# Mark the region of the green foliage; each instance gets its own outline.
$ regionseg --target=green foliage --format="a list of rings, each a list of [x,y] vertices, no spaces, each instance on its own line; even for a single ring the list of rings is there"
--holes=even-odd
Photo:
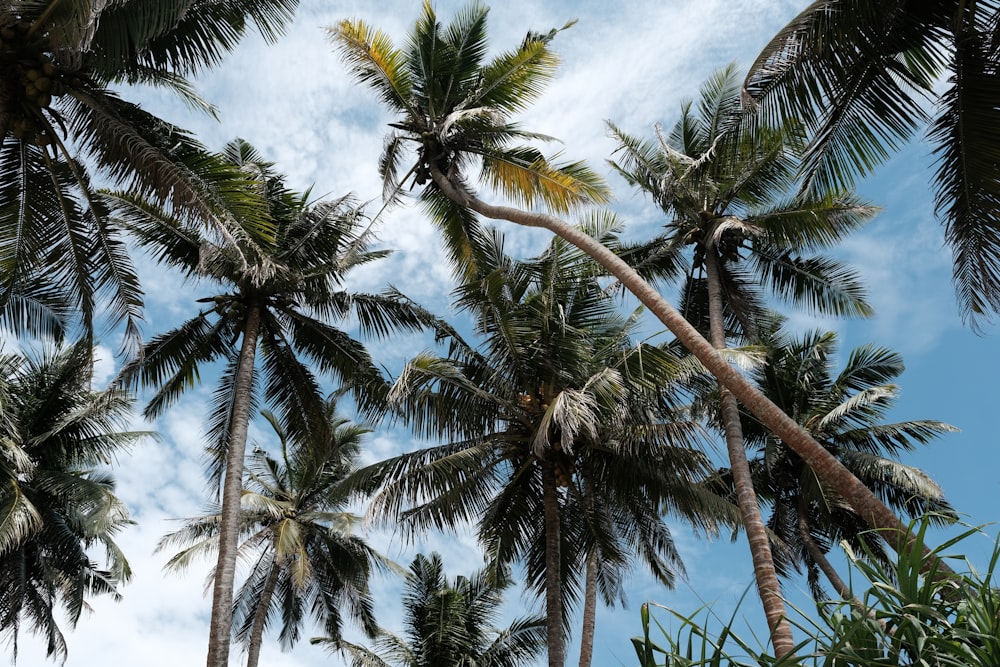
[[[516,619],[505,629],[492,627],[502,608],[502,594],[513,582],[507,569],[488,568],[450,581],[445,577],[441,556],[435,553],[428,557],[419,554],[411,564],[402,601],[406,629],[404,638],[383,630],[377,638],[374,650],[344,641],[327,638],[314,639],[313,643],[324,644],[332,651],[342,652],[351,658],[351,667],[463,667],[474,665],[481,667],[515,667],[529,663],[541,654],[545,647],[545,625],[543,617],[524,617]]]
[[[849,193],[830,188],[799,197],[794,196],[795,177],[803,148],[802,128],[792,120],[771,127],[750,121],[740,102],[738,70],[733,65],[720,69],[702,86],[699,101],[683,103],[680,118],[668,133],[657,126],[655,141],[631,136],[609,122],[608,129],[618,144],[611,166],[630,183],[649,195],[668,217],[663,235],[648,244],[657,251],[655,261],[639,268],[647,277],[674,280],[683,276],[681,313],[701,331],[708,330],[707,283],[704,277],[706,253],[717,255],[726,328],[731,335],[753,336],[756,320],[765,315],[767,294],[812,313],[842,316],[868,316],[872,314],[859,275],[840,261],[812,254],[836,244],[868,221],[877,210]]]
[[[1000,89],[997,17],[1000,5],[996,0],[905,2],[901,0],[819,0],[812,2],[767,44],[752,66],[744,84],[745,99],[755,101],[763,118],[802,121],[809,135],[809,146],[802,167],[801,192],[843,187],[869,173],[924,126],[937,162],[932,180],[935,191],[935,211],[945,226],[945,238],[953,252],[953,268],[960,308],[975,326],[1000,312],[1000,179],[996,173],[1000,148]]]
[[[460,274],[466,274],[475,262],[477,249],[486,235],[462,202],[453,201],[439,188],[443,178],[465,187],[469,170],[479,166],[479,179],[515,203],[530,207],[540,204],[561,213],[589,203],[607,201],[609,193],[601,178],[582,163],[556,163],[532,146],[513,142],[553,139],[521,129],[510,117],[536,100],[556,70],[558,59],[548,46],[559,29],[543,34],[529,32],[521,44],[487,61],[487,7],[473,1],[447,25],[439,20],[430,1],[426,1],[404,48],[398,50],[387,35],[357,20],[344,20],[329,33],[356,80],[374,90],[383,104],[396,116],[380,162],[386,201],[396,200],[408,181],[420,189],[420,200],[443,232],[451,258]],[[405,175],[398,174],[410,147],[415,158]]]
[[[216,158],[241,172],[234,180],[219,180],[210,193],[220,205],[220,224],[207,229],[203,221],[172,213],[130,192],[105,194],[117,221],[158,261],[221,291],[198,300],[205,308],[169,332],[158,335],[146,345],[141,356],[124,367],[121,380],[157,389],[144,412],[155,418],[199,381],[202,366],[221,359],[227,363],[213,400],[209,426],[214,475],[219,477],[234,416],[231,412],[239,347],[234,344],[247,326],[247,312],[260,308],[259,359],[254,378],[256,392],[276,411],[294,438],[305,434],[309,416],[323,417],[318,373],[332,374],[355,389],[358,402],[373,409],[385,392],[385,381],[362,343],[335,326],[354,314],[364,335],[383,336],[394,330],[414,331],[438,321],[394,291],[375,294],[348,292],[342,283],[353,269],[386,256],[386,251],[370,249],[372,238],[361,212],[351,197],[315,202],[287,188],[282,177],[246,142],[236,139]],[[252,208],[239,194],[247,188],[247,174],[253,174],[252,188],[263,195]],[[264,223],[272,238],[262,241],[256,233]]]
[[[707,475],[707,460],[697,447],[701,432],[674,401],[671,387],[683,370],[670,349],[632,340],[638,318],[622,316],[613,297],[601,288],[599,267],[577,249],[556,238],[539,258],[518,261],[503,253],[503,238],[496,232],[480,256],[478,277],[455,290],[458,307],[473,316],[478,345],[454,338],[445,358],[425,352],[407,364],[389,395],[396,409],[419,436],[449,438],[449,442],[404,454],[360,470],[354,481],[362,491],[376,490],[370,513],[409,534],[473,522],[490,557],[501,563],[525,563],[528,588],[541,595],[548,588],[547,573],[561,582],[559,608],[550,607],[551,619],[567,624],[573,604],[580,599],[588,555],[596,554],[599,593],[608,605],[622,598],[625,574],[637,563],[645,564],[658,579],[669,586],[682,567],[661,512],[671,511],[709,532],[731,506],[693,483]],[[544,522],[546,494],[556,504],[559,517],[554,528]],[[617,229],[596,225],[589,231],[603,240],[614,241]],[[560,561],[547,562],[547,537],[559,543]],[[545,480],[545,466],[553,467],[553,480]]]
[[[0,320],[16,329],[44,335],[62,335],[65,327],[77,317],[90,336],[103,299],[112,324],[127,323],[126,345],[138,343],[142,294],[120,230],[108,222],[106,205],[98,199],[90,180],[97,174],[138,193],[209,218],[218,210],[204,193],[221,164],[210,164],[201,147],[188,133],[121,98],[110,88],[115,84],[147,84],[172,88],[195,106],[210,110],[184,78],[218,63],[222,55],[232,50],[251,25],[273,39],[290,19],[298,0],[242,0],[220,3],[209,0],[127,0],[100,3],[62,0],[19,0],[5,3],[0,11],[0,270]]]
[[[904,369],[902,357],[890,350],[867,344],[851,351],[841,369],[835,367],[839,342],[834,332],[813,331],[795,337],[784,328],[784,318],[774,314],[760,322],[759,352],[764,356],[748,373],[761,390],[891,508],[909,517],[927,515],[935,522],[951,522],[957,518],[939,486],[926,473],[899,460],[901,456],[957,428],[936,420],[885,421],[900,391],[895,382]],[[780,574],[789,575],[804,564],[812,593],[819,599],[825,596],[819,573],[827,567],[823,554],[843,539],[862,554],[886,561],[885,545],[843,498],[819,480],[800,458],[750,415],[742,415],[745,438],[750,453],[755,492],[771,510],[767,525],[774,541],[775,564]],[[732,482],[729,472],[722,470],[716,482],[731,492]]]
[[[48,655],[66,660],[67,646],[55,614],[61,606],[70,625],[75,626],[91,595],[119,596],[119,587],[132,577],[129,565],[113,537],[131,522],[127,507],[116,497],[113,477],[102,468],[146,433],[124,430],[131,413],[133,398],[121,390],[95,391],[91,389],[92,349],[84,342],[34,358],[17,355],[0,355],[0,577],[0,630],[9,640],[16,659],[19,633],[24,626],[45,639]],[[104,551],[105,565],[99,565],[91,554],[97,547]]]
[[[1000,563],[1000,540],[996,540],[985,571],[981,574],[966,556],[950,554],[957,545],[974,546],[973,540],[984,537],[980,528],[970,528],[923,554],[929,521],[925,518],[909,525],[916,540],[890,564],[859,558],[851,550],[847,551],[858,582],[866,587],[863,594],[854,593],[863,605],[847,599],[817,603],[817,619],[801,618],[794,622],[808,638],[797,647],[797,658],[776,659],[734,634],[734,617],[716,632],[707,621],[667,610],[679,625],[674,634],[651,617],[645,604],[641,617],[643,636],[632,640],[641,667],[851,667],[994,667],[1000,663],[1000,590],[997,586],[997,568]],[[939,559],[951,562],[956,573],[942,574],[938,568]],[[657,643],[651,639],[650,622],[655,622],[664,639]]]
[[[341,489],[341,481],[355,469],[362,437],[368,430],[337,415],[333,396],[326,401],[326,418],[318,429],[292,440],[274,413],[263,413],[280,440],[280,451],[276,456],[257,445],[248,458],[240,512],[240,559],[253,565],[235,595],[233,626],[234,638],[245,645],[260,642],[262,633],[277,618],[281,625],[280,642],[287,649],[298,641],[305,616],[317,618],[327,636],[339,638],[345,616],[357,621],[370,637],[376,629],[368,583],[371,573],[392,565],[351,532],[362,520],[347,510],[347,494]],[[185,520],[184,527],[161,538],[157,550],[184,546],[165,566],[168,571],[184,570],[197,558],[216,553],[219,541],[220,514],[214,513]]]

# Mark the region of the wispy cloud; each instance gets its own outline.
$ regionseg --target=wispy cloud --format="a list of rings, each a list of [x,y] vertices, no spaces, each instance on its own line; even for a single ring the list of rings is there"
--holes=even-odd
[[[491,41],[496,50],[518,44],[528,29],[549,29],[577,16],[581,22],[554,42],[565,64],[545,95],[522,120],[525,126],[560,138],[566,159],[585,159],[601,172],[614,144],[605,136],[604,119],[613,119],[629,132],[649,136],[653,122],[673,122],[681,99],[695,97],[700,83],[716,68],[733,60],[746,64],[775,31],[801,9],[801,2],[761,0],[608,3],[586,0],[577,3],[532,1],[493,7]],[[201,78],[201,92],[219,107],[221,123],[193,114],[163,93],[144,91],[139,99],[146,107],[191,130],[207,145],[217,149],[236,136],[249,140],[300,190],[313,186],[314,195],[337,197],[352,191],[376,212],[382,187],[375,167],[389,119],[371,94],[351,81],[322,29],[345,17],[359,17],[387,30],[400,46],[420,7],[412,1],[324,3],[304,0],[289,34],[273,47],[251,38],[220,69]],[[201,593],[208,563],[179,578],[160,573],[167,554],[151,555],[161,534],[176,527],[169,519],[197,514],[205,500],[203,421],[212,386],[206,374],[206,385],[172,408],[157,424],[165,439],[140,445],[116,470],[119,492],[132,507],[138,524],[123,533],[121,542],[137,574],[119,605],[99,598],[70,639],[69,667],[109,663],[162,667],[203,662],[207,637],[208,604]],[[903,352],[929,350],[957,323],[947,276],[950,263],[938,229],[922,206],[896,209],[842,249],[869,280],[879,317],[864,333]],[[388,212],[378,231],[381,244],[398,250],[391,258],[360,270],[351,278],[351,288],[376,291],[390,283],[438,313],[447,314],[451,277],[436,231],[411,201]],[[195,312],[196,287],[141,260],[140,265],[149,302],[147,333],[159,333]],[[743,565],[729,566],[727,552],[681,535],[690,574],[704,597],[713,599],[745,586],[750,574]],[[389,529],[371,533],[371,541],[406,565],[414,550],[441,550],[451,573],[465,573],[482,562],[470,530],[455,536],[429,535],[414,545],[402,545]],[[622,615],[601,613],[605,655],[631,660],[626,639],[639,631],[634,609]],[[613,179],[620,209],[630,228],[652,229],[663,222],[654,206]],[[306,643],[285,655],[267,638],[262,661],[272,667],[327,665],[332,658]],[[399,432],[381,430],[367,440],[364,457],[367,462],[411,448],[413,441]],[[375,581],[379,615],[385,624],[399,629],[398,579]],[[391,367],[426,344],[414,337],[371,345],[375,357]],[[630,596],[635,606],[646,597],[689,602],[681,590],[668,594],[646,575],[637,574]],[[521,232],[507,226],[512,252],[533,255],[549,241],[542,231]],[[873,199],[893,190],[900,206],[913,191],[927,190],[924,179],[885,186]],[[23,637],[21,664],[42,664],[40,647]],[[463,2],[441,0],[434,5],[448,19]],[[108,378],[112,369],[106,361],[97,373]],[[259,429],[251,437],[269,437]]]

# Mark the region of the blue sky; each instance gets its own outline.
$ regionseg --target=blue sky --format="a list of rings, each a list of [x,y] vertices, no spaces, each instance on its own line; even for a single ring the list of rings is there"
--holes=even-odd
[[[957,508],[976,523],[997,520],[997,438],[990,418],[998,395],[992,378],[998,369],[996,326],[979,337],[963,326],[954,303],[949,256],[931,204],[928,148],[917,142],[860,185],[860,192],[884,211],[839,251],[866,277],[878,316],[866,322],[816,322],[796,315],[797,326],[834,328],[841,334],[842,352],[870,341],[900,351],[907,363],[894,419],[940,419],[962,428],[908,460],[936,478]],[[682,0],[611,3],[526,1],[492,8],[491,43],[498,49],[519,43],[527,29],[544,30],[578,17],[579,24],[559,36],[554,45],[564,66],[544,97],[521,119],[526,127],[561,138],[566,157],[585,160],[608,177],[617,198],[613,205],[636,237],[651,234],[663,222],[657,209],[609,173],[604,161],[615,147],[605,134],[604,119],[612,119],[627,132],[650,136],[654,122],[673,123],[681,99],[695,96],[701,82],[716,68],[733,61],[746,66],[766,40],[805,4],[786,0]],[[163,92],[128,91],[142,105],[189,129],[213,149],[238,136],[252,142],[300,191],[312,185],[316,196],[338,196],[351,191],[377,208],[380,187],[376,165],[387,120],[373,96],[350,81],[322,29],[351,16],[384,28],[401,45],[421,3],[399,0],[376,3],[303,1],[296,22],[279,44],[268,46],[253,38],[198,84],[203,95],[219,107],[221,123],[190,112]],[[121,460],[117,472],[120,493],[133,509],[137,523],[120,540],[137,574],[120,604],[98,599],[69,638],[69,665],[136,664],[152,667],[203,662],[209,604],[202,594],[207,565],[182,577],[161,574],[167,555],[151,553],[159,536],[176,526],[169,519],[197,514],[204,500],[201,433],[205,403],[213,387],[206,377],[206,386],[191,393],[154,426],[165,435],[162,443],[146,443]],[[595,665],[633,664],[628,638],[639,633],[638,605],[648,598],[690,613],[707,600],[725,616],[752,578],[743,538],[731,545],[726,537],[708,543],[677,525],[675,534],[690,577],[674,591],[663,590],[638,570],[630,587],[630,609],[600,612]],[[434,231],[414,206],[402,206],[388,213],[379,233],[384,246],[398,249],[396,255],[355,275],[353,289],[375,291],[393,282],[412,298],[447,316],[451,278]],[[198,288],[141,262],[149,304],[146,336],[162,331],[193,311]],[[471,535],[430,535],[418,545],[402,545],[388,531],[371,531],[370,540],[404,565],[415,550],[439,550],[453,575],[474,569],[482,561]],[[306,643],[286,654],[268,640],[261,661],[271,667],[339,664],[337,659]],[[415,337],[371,344],[373,355],[391,370],[428,344]],[[366,455],[371,461],[415,446],[405,431],[379,429],[369,440]],[[399,628],[398,581],[377,580],[377,612],[384,625]],[[545,233],[504,228],[515,251],[529,256],[548,242]],[[108,338],[98,381],[113,375],[118,341]],[[21,665],[41,664],[42,649],[26,640],[21,647]],[[512,610],[536,603],[512,591],[508,603]],[[445,19],[462,3],[450,0],[434,4]],[[804,582],[791,582],[787,593],[803,605]],[[981,556],[992,542],[985,537],[970,547]],[[759,614],[750,600],[744,612],[753,619]],[[241,664],[238,649],[230,664]]]

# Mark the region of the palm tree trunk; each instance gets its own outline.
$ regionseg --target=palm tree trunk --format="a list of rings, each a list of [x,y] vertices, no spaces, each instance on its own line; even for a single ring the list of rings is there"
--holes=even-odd
[[[763,424],[802,458],[822,481],[844,498],[870,527],[883,531],[888,544],[898,551],[913,544],[915,538],[897,516],[845,467],[792,419],[719,355],[712,345],[692,326],[646,281],[622,259],[584,232],[551,215],[504,206],[487,204],[471,194],[463,184],[451,181],[432,161],[430,174],[444,194],[453,201],[491,219],[508,221],[523,226],[545,228],[584,251],[615,277],[676,336],[679,341]],[[923,555],[932,559],[941,574],[953,572],[924,546]]]
[[[259,660],[263,632],[271,601],[277,583],[280,570],[274,557],[272,557],[271,567],[257,607],[254,614],[254,620],[248,646],[247,667],[257,667]]]
[[[243,468],[252,399],[253,374],[260,323],[260,310],[258,305],[249,303],[243,330],[243,339],[236,372],[233,404],[231,409],[230,430],[220,516],[219,551],[214,580],[207,667],[227,667],[230,645],[235,574],[238,545]]]
[[[549,667],[565,667],[565,638],[562,621],[563,609],[561,566],[561,542],[558,491],[556,484],[554,462],[550,460],[541,460],[543,495],[545,539],[545,589],[548,662]]]
[[[588,554],[586,566],[584,600],[579,667],[590,667],[592,661],[594,637],[596,622],[597,574],[598,554],[595,548]]]
[[[778,658],[790,654],[795,646],[770,548],[770,544],[752,483],[751,473],[747,458],[737,399],[730,390],[720,383],[720,407],[726,443],[741,520],[748,538],[757,588],[769,627],[772,645]],[[717,249],[711,245],[706,248],[705,264],[707,283],[711,342],[716,349],[726,349],[720,270]]]
[[[797,525],[799,536],[809,556],[816,564],[824,574],[837,593],[843,600],[850,601],[857,607],[864,608],[860,601],[855,598],[851,589],[838,574],[812,537],[809,526],[808,517],[808,510],[804,498],[799,496],[796,503],[797,515]]]

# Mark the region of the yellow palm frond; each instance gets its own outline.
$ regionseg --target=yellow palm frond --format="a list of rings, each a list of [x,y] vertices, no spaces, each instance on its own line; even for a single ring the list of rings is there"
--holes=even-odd
[[[312,575],[312,566],[305,549],[304,537],[302,527],[295,519],[284,519],[273,527],[274,537],[275,560],[281,567],[289,569],[295,587],[301,590],[307,585]]]
[[[535,153],[530,161],[524,160],[518,152],[506,152],[502,154],[484,157],[482,175],[491,187],[513,201],[532,207],[540,201],[554,213],[565,213],[583,206],[605,203],[610,200],[610,191],[603,179],[581,162],[558,165]]]
[[[359,20],[343,20],[335,27],[327,29],[329,36],[337,47],[342,59],[349,67],[358,80],[375,90],[383,102],[395,110],[416,113],[411,107],[409,98],[411,85],[405,66],[405,55],[393,46],[391,38],[381,30],[376,30]]]

